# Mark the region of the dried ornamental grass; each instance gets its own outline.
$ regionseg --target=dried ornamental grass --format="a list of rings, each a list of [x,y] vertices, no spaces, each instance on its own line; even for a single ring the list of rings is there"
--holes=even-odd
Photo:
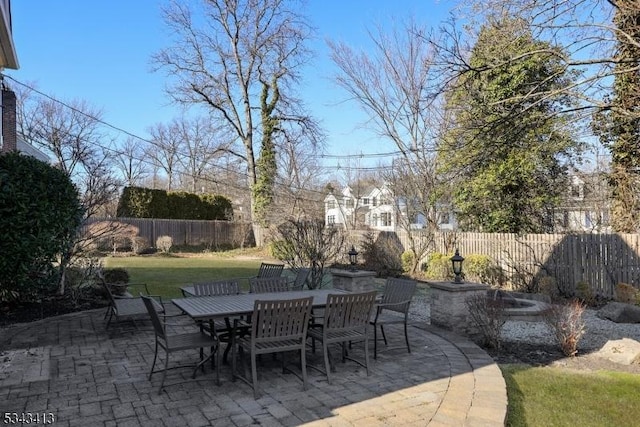
[[[578,300],[573,300],[567,303],[551,305],[548,309],[543,312],[543,318],[548,327],[553,331],[556,340],[564,354],[571,357],[575,356],[577,352],[577,348],[580,338],[585,334],[585,323],[582,317],[586,306]]]

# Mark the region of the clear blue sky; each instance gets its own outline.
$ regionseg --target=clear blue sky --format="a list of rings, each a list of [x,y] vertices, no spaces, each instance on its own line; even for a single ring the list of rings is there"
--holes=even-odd
[[[14,40],[20,65],[20,70],[5,70],[6,74],[23,83],[37,83],[38,90],[62,100],[81,99],[103,109],[105,122],[142,137],[147,137],[146,128],[160,122],[166,122],[179,115],[177,107],[169,104],[164,91],[164,74],[150,72],[150,56],[168,44],[160,12],[161,0],[117,0],[105,1],[69,0],[57,1],[13,0],[12,7]],[[444,19],[454,2],[434,0],[308,0],[309,18],[318,31],[318,41],[309,46],[317,53],[315,61],[302,78],[301,97],[326,130],[328,138],[327,154],[355,154],[393,151],[395,147],[380,141],[373,135],[356,127],[365,119],[355,103],[341,103],[347,96],[329,80],[333,69],[324,40],[344,41],[355,48],[367,47],[366,29],[374,24],[414,16],[418,22],[434,26]]]

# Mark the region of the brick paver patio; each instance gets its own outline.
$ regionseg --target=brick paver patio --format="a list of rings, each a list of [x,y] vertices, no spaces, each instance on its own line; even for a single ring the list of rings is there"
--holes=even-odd
[[[0,329],[0,410],[3,418],[23,414],[52,413],[57,426],[299,426],[503,426],[505,421],[507,402],[505,384],[498,367],[486,353],[468,340],[423,323],[414,323],[409,330],[413,353],[407,354],[401,331],[389,328],[397,349],[386,349],[382,343],[377,361],[371,358],[371,376],[353,362],[337,363],[337,371],[330,385],[323,374],[309,368],[309,388],[304,392],[301,381],[294,375],[282,373],[280,362],[264,356],[258,369],[263,396],[255,401],[251,388],[239,381],[232,382],[229,365],[221,367],[222,382],[220,386],[215,385],[215,375],[210,367],[193,381],[190,369],[169,370],[162,395],[158,395],[159,373],[149,382],[147,378],[153,355],[154,342],[150,322],[123,322],[106,329],[102,310],[93,310]],[[308,363],[322,366],[321,350],[314,355],[309,351]],[[197,359],[197,353],[187,352],[178,356],[190,363]],[[353,356],[361,356],[359,346],[353,346]],[[192,327],[192,322],[186,317],[183,327]]]

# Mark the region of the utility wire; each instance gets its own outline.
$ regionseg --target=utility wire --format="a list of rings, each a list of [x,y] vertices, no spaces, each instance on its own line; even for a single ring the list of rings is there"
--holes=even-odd
[[[14,82],[43,97],[48,99],[109,128],[146,143],[161,149],[166,148],[152,140],[145,138],[93,116],[31,86],[0,72],[0,78],[7,78]],[[125,155],[144,164],[152,166],[158,166],[151,161],[145,158],[135,156],[120,149],[106,146],[95,141],[86,141],[84,142],[91,143],[100,148],[119,155]],[[360,158],[386,157],[401,154],[397,152],[350,155],[329,155],[323,154],[312,156],[319,158],[333,158],[337,159]],[[226,182],[222,183],[208,176],[195,176],[187,172],[181,172],[182,176],[206,182],[225,185],[241,191],[249,191],[248,186],[242,186],[232,183]],[[387,166],[363,167],[340,166],[339,164],[335,166],[326,166],[318,165],[319,169],[329,170],[370,171],[372,172],[384,170]],[[326,196],[326,192],[317,190],[300,187],[291,183],[276,179],[276,184],[280,186],[299,191],[304,191],[322,196]],[[218,164],[208,164],[212,169],[216,169],[235,174],[243,179],[248,180],[249,175],[245,172],[239,171],[238,169],[225,167]],[[310,202],[318,202],[318,200],[305,198],[299,198],[300,200]],[[188,157],[188,153],[178,152],[177,154]],[[40,142],[41,145],[46,147],[46,143]]]

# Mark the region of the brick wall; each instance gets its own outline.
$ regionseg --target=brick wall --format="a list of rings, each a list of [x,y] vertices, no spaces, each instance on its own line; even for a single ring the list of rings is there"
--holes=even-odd
[[[17,131],[16,126],[17,121],[16,114],[16,96],[14,92],[10,90],[4,89],[2,91],[2,151],[5,152],[17,150]]]

